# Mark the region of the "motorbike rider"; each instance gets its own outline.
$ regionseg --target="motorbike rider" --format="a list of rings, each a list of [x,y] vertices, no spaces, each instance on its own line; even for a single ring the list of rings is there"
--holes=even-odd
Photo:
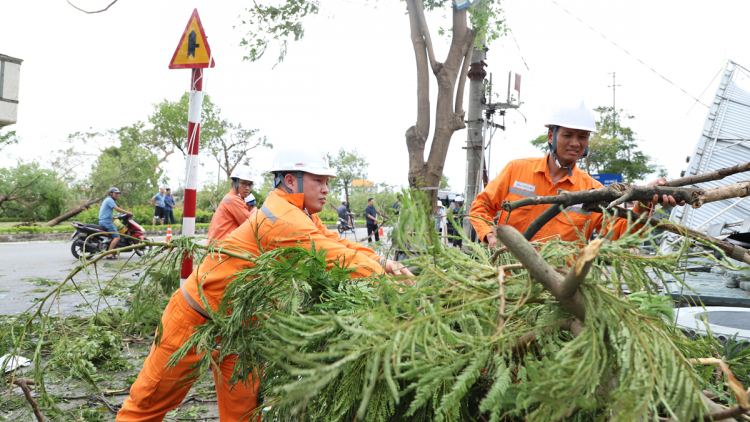
[[[337,207],[338,216],[342,223],[350,227],[353,227],[353,214],[349,210],[347,201],[343,200],[341,206]]]
[[[113,223],[113,210],[133,216],[133,213],[121,208],[116,205],[115,200],[119,197],[120,193],[119,189],[115,187],[109,188],[108,196],[102,203],[99,214],[99,225],[105,229],[109,234],[113,238],[108,248],[108,251],[114,250],[117,244],[120,236],[117,229]],[[115,255],[110,255],[104,259],[116,259]]]
[[[246,221],[250,214],[248,207],[244,199],[250,195],[252,190],[253,185],[257,178],[252,172],[249,166],[237,166],[231,176],[232,190],[224,196],[212,218],[207,236],[210,242],[214,243],[223,240],[229,234]]]

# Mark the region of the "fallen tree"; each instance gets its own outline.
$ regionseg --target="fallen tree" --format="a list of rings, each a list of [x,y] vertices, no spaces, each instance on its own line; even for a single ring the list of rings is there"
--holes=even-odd
[[[648,235],[646,227],[615,241],[598,240],[581,251],[575,244],[553,241],[533,246],[511,227],[500,226],[495,231],[504,248],[494,252],[472,243],[472,255],[444,246],[433,232],[426,200],[421,210],[406,196],[398,228],[398,242],[424,246],[409,263],[421,269],[412,287],[382,275],[352,281],[343,262],[326,262],[324,252],[299,248],[275,249],[258,257],[239,251],[221,251],[196,244],[189,238],[170,243],[154,242],[127,248],[152,247],[143,277],[134,290],[131,311],[117,318],[101,316],[123,334],[143,326],[158,327],[159,308],[145,311],[144,303],[166,299],[177,286],[179,262],[185,248],[194,253],[220,253],[249,261],[248,267],[237,273],[219,307],[174,357],[219,349],[219,359],[232,353],[240,356],[231,382],[242,382],[255,374],[253,367],[263,368],[262,392],[272,409],[262,417],[267,420],[426,420],[548,421],[553,420],[708,420],[746,412],[747,401],[737,392],[740,379],[746,381],[750,367],[750,350],[725,350],[711,335],[691,341],[672,325],[672,303],[652,290],[657,279],[670,274],[679,281],[678,253],[648,258],[629,252]],[[15,345],[34,337],[39,352],[34,354],[36,390],[44,396],[46,367],[41,351],[48,349],[53,330],[66,330],[66,324],[19,333],[46,318],[56,294],[76,277],[96,275],[91,269],[102,257],[83,262],[58,288],[43,299],[26,325],[13,324]],[[727,369],[719,378],[706,359],[718,352],[724,355]],[[198,371],[214,366],[210,353],[204,353]],[[706,387],[714,398],[728,405],[726,410],[706,398]],[[635,294],[624,296],[624,287]]]

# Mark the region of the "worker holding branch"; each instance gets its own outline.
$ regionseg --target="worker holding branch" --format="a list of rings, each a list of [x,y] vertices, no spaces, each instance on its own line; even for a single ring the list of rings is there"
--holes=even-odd
[[[498,244],[490,224],[485,221],[492,221],[500,210],[497,224],[507,224],[522,232],[551,205],[547,204],[523,207],[514,210],[509,214],[500,207],[504,200],[513,201],[530,197],[558,195],[558,189],[571,192],[601,188],[602,184],[577,167],[576,161],[588,155],[589,134],[597,132],[594,112],[581,103],[574,105],[562,105],[555,108],[546,125],[550,151],[544,158],[528,158],[511,161],[486,187],[477,197],[470,209],[470,215],[482,218],[469,218],[479,238],[493,247]],[[620,237],[628,228],[627,220],[619,219],[611,225],[603,228],[604,214],[587,212],[579,203],[565,208],[565,212],[557,215],[536,233],[531,240],[542,241],[558,234],[562,241],[576,241],[591,238],[594,228],[603,235],[611,231],[614,239]],[[656,194],[651,202],[637,202],[634,208],[634,212],[648,212],[654,204],[660,203],[664,206],[674,206],[678,205],[673,197],[665,195],[660,199]],[[649,182],[648,186],[663,185],[667,182],[665,177]],[[683,200],[679,205],[685,205]]]
[[[377,255],[374,251],[328,230],[317,215],[326,203],[329,179],[336,176],[330,167],[325,154],[315,150],[301,151],[280,151],[272,163],[275,190],[269,194],[259,211],[254,213],[238,228],[224,238],[223,248],[257,256],[276,248],[299,247],[326,251],[328,267],[344,264],[351,268],[351,278],[359,278],[382,272],[407,277],[414,277],[407,269],[398,263]],[[169,358],[210,315],[203,307],[199,294],[199,285],[210,307],[216,311],[226,288],[237,272],[253,264],[246,260],[215,253],[207,256],[170,300],[162,318],[163,331],[160,346],[152,345],[151,351],[118,416],[117,421],[161,421],[168,411],[180,405],[196,378],[188,378],[192,372],[191,366],[201,358],[192,350],[173,367],[167,366]],[[236,363],[236,355],[218,362],[220,371],[214,371],[220,419],[221,422],[247,421],[251,412],[259,405],[260,376],[232,385],[227,383]],[[408,278],[404,282],[412,284]]]

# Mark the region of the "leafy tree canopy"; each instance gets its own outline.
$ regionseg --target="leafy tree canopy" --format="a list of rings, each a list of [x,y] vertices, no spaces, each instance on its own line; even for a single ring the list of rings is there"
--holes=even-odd
[[[348,202],[350,198],[350,192],[352,188],[352,182],[357,179],[364,180],[367,178],[367,171],[369,164],[366,158],[358,153],[356,149],[349,151],[345,151],[342,147],[334,157],[329,156],[330,166],[335,169],[337,176],[329,181],[333,193],[337,196],[343,191],[344,197]]]

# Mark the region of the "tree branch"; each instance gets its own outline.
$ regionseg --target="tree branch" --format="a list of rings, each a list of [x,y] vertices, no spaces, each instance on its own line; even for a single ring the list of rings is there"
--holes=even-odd
[[[668,181],[665,186],[674,187],[693,185],[700,183],[722,179],[728,176],[738,173],[750,171],[750,163],[743,163],[730,167],[717,170],[712,172],[691,176],[684,177]]]
[[[412,3],[416,6],[415,9],[421,34],[424,40],[426,49],[428,54],[431,67],[434,74],[438,73],[442,67],[441,63],[437,62],[435,58],[433,46],[425,18],[422,0],[417,0]]]
[[[744,181],[735,184],[708,189],[686,188],[659,186],[631,186],[623,184],[610,185],[606,187],[584,191],[568,192],[564,195],[526,198],[512,202],[504,201],[501,207],[507,212],[525,206],[547,204],[563,204],[573,201],[570,203],[591,203],[603,201],[612,202],[623,196],[623,185],[628,189],[632,189],[631,201],[651,201],[655,195],[661,196],[666,195],[673,196],[677,202],[684,201],[695,209],[706,203],[714,202],[726,199],[744,197],[750,195],[750,181]]]
[[[455,101],[455,113],[462,116],[465,114],[462,107],[464,94],[465,85],[468,78],[468,73],[471,62],[471,59],[473,51],[473,46],[477,36],[472,32],[468,39],[464,56],[461,72],[459,76],[458,84]]]
[[[19,386],[22,390],[26,398],[33,410],[35,416],[38,422],[44,422],[42,415],[36,402],[32,396],[28,384],[34,385],[35,384],[33,380],[21,378],[13,378],[11,383]]]
[[[619,207],[614,207],[613,212],[617,217],[625,219],[630,218],[634,222],[649,223],[656,228],[670,232],[688,238],[694,238],[699,239],[716,246],[720,249],[729,257],[738,261],[750,264],[750,251],[738,245],[735,245],[728,242],[717,239],[695,230],[690,229],[686,227],[677,225],[668,221],[655,218],[642,213],[639,213]],[[600,208],[598,209],[590,208],[594,212],[602,212]]]
[[[585,308],[578,287],[590,267],[583,264],[580,271],[572,271],[564,278],[540,256],[527,240],[512,226],[501,225],[493,227],[498,240],[504,244],[526,268],[531,276],[539,282],[570,312],[581,321],[585,321]],[[592,260],[598,251],[599,244],[593,246],[593,242],[581,252],[578,259]],[[590,249],[587,253],[585,249]],[[579,273],[574,276],[569,275]]]

